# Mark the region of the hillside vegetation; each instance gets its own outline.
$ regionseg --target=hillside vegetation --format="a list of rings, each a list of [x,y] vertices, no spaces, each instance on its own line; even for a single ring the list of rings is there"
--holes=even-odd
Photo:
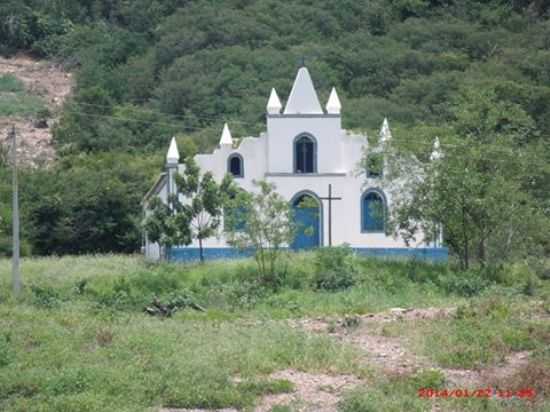
[[[509,150],[528,147],[539,157],[532,170],[533,184],[526,189],[547,210],[550,116],[550,25],[547,1],[362,0],[324,1],[229,0],[221,2],[201,0],[141,1],[7,0],[0,7],[1,52],[8,55],[22,51],[57,61],[76,73],[76,85],[71,99],[65,103],[60,122],[53,133],[59,161],[54,168],[26,173],[22,179],[25,237],[34,254],[137,250],[139,243],[140,199],[162,166],[161,156],[173,134],[178,135],[184,151],[209,150],[217,143],[223,122],[228,120],[236,136],[254,135],[263,129],[265,106],[270,88],[275,86],[283,98],[288,95],[297,67],[305,59],[323,101],[333,85],[338,89],[344,105],[343,123],[346,128],[368,130],[372,138],[385,115],[390,119],[396,141],[425,159],[436,133],[444,136],[446,126],[456,121],[465,94],[472,90],[487,92],[506,109],[495,126],[496,130],[506,129],[507,117],[519,117],[529,126],[527,135],[517,135]],[[491,151],[481,153],[491,160]],[[4,201],[9,191],[2,190]]]

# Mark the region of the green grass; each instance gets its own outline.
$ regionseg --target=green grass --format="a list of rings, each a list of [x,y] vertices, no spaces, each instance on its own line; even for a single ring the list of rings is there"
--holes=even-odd
[[[293,388],[285,381],[269,381],[265,376],[275,370],[289,368],[360,373],[357,367],[357,355],[351,350],[323,337],[312,337],[276,322],[264,322],[250,325],[240,322],[210,322],[185,320],[179,316],[165,321],[139,314],[115,314],[107,312],[92,312],[84,305],[66,304],[58,309],[37,309],[31,306],[2,305],[0,311],[3,346],[0,364],[0,410],[118,410],[142,410],[155,405],[196,408],[248,407],[262,394],[289,391]],[[238,376],[246,380],[237,383],[232,380]]]
[[[341,412],[398,412],[402,411],[421,412],[429,410],[430,402],[418,396],[419,389],[424,388],[443,388],[445,381],[441,373],[437,371],[422,371],[412,376],[397,376],[380,379],[374,386],[367,389],[363,388],[359,388],[348,393],[341,403],[340,408]]]
[[[46,106],[43,99],[37,96],[26,93],[24,85],[21,81],[11,74],[0,75],[0,116],[32,116],[44,110]]]
[[[429,281],[424,282],[412,280],[409,265],[405,263],[384,263],[368,260],[360,261],[354,287],[344,290],[330,291],[316,290],[314,286],[315,269],[312,254],[299,254],[290,258],[289,268],[280,286],[275,289],[258,284],[255,264],[251,261],[235,261],[210,263],[206,265],[189,265],[173,264],[153,265],[145,263],[139,256],[83,256],[77,257],[24,259],[22,265],[24,281],[35,288],[27,288],[23,300],[38,305],[57,305],[67,301],[79,300],[100,306],[122,310],[138,311],[151,302],[154,296],[165,298],[175,295],[192,296],[197,303],[210,309],[206,315],[191,312],[186,316],[204,318],[220,316],[224,318],[255,316],[273,319],[331,314],[362,313],[378,311],[392,307],[435,306],[455,304],[464,301],[462,297],[449,295],[446,291]],[[9,279],[9,261],[0,259],[0,281]],[[413,269],[425,277],[428,272],[437,273],[441,268],[424,265]],[[75,294],[74,290],[82,281],[85,285],[82,294]],[[7,299],[9,295],[7,287],[0,295]]]
[[[464,411],[481,412],[547,412],[550,405],[541,396],[547,396],[550,383],[549,379],[550,357],[533,361],[539,364],[538,373],[531,379],[518,379],[514,376],[505,382],[500,382],[499,389],[516,391],[527,388],[534,388],[538,396],[535,402],[521,398],[509,399],[496,397],[492,398],[479,398],[475,397],[461,398],[454,396],[434,398],[420,397],[421,388],[428,388],[437,390],[441,393],[449,387],[440,371],[429,370],[421,371],[412,376],[400,375],[385,377],[381,377],[372,385],[367,388],[358,388],[348,392],[339,405],[339,412],[399,412],[403,411],[420,412],[432,411],[434,401],[438,406],[437,410],[448,412]],[[525,368],[525,375],[530,376],[528,369],[533,369],[530,365]],[[478,388],[461,388],[463,389],[474,390]],[[544,384],[540,382],[541,378],[545,380]]]
[[[0,302],[0,410],[13,411],[107,410],[138,411],[161,405],[182,408],[251,408],[260,395],[292,391],[292,384],[286,381],[272,381],[267,377],[270,372],[288,368],[303,370],[363,374],[367,372],[358,366],[358,354],[352,349],[320,336],[312,336],[291,328],[279,321],[242,319],[222,320],[214,314],[193,320],[184,312],[177,313],[173,318],[164,320],[143,314],[141,305],[157,293],[162,294],[174,287],[180,292],[201,279],[193,271],[198,268],[173,265],[149,266],[139,257],[111,256],[88,256],[82,257],[23,259],[22,272],[26,287],[20,303],[16,304],[9,294],[9,260],[0,261],[1,296]],[[89,280],[88,290],[83,295],[75,285],[84,278]],[[123,294],[124,282],[130,286],[128,294]],[[217,264],[212,267],[224,268]]]
[[[423,352],[434,359],[440,366],[455,368],[476,368],[500,363],[512,352],[537,349],[550,346],[550,326],[548,322],[528,320],[523,316],[520,310],[524,297],[514,297],[488,296],[474,300],[466,306],[459,307],[457,314],[454,318],[441,320],[419,326],[418,330],[423,343]]]
[[[21,81],[15,76],[11,74],[0,75],[0,93],[6,92],[10,92],[14,93],[19,92],[24,92],[24,85],[22,81]]]
[[[468,288],[456,280],[461,275],[444,267],[416,263],[361,260],[354,263],[351,288],[330,290],[318,290],[319,269],[312,254],[299,254],[288,258],[288,268],[274,287],[258,284],[253,261],[214,262],[203,265],[148,264],[139,256],[97,256],[24,258],[21,267],[25,288],[17,303],[10,294],[10,260],[0,260],[0,411],[104,411],[143,411],[162,406],[182,408],[214,408],[233,407],[249,411],[262,395],[293,391],[292,383],[268,379],[271,372],[289,368],[313,372],[350,373],[367,378],[368,385],[349,393],[339,406],[342,411],[375,411],[426,410],[429,401],[417,397],[418,385],[441,385],[440,377],[428,372],[417,376],[394,378],[377,376],[359,361],[361,354],[354,349],[322,335],[308,334],[289,327],[284,318],[362,313],[396,307],[462,305],[456,318],[435,321],[397,322],[384,325],[384,335],[411,337],[418,350],[442,366],[469,367],[496,363],[509,352],[526,349],[541,350],[550,344],[550,330],[545,322],[524,321],[534,310],[544,311],[544,304],[520,294],[521,288],[491,287],[470,298],[463,296],[476,291],[483,283],[468,280]],[[166,319],[148,316],[142,310],[156,297],[162,301],[181,295],[207,308],[205,313],[185,309]],[[470,410],[484,410],[476,402]],[[455,294],[449,287],[454,284],[458,285]]]

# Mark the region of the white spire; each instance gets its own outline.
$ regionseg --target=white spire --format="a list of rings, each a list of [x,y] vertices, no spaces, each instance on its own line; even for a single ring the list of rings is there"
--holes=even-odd
[[[267,105],[267,112],[270,114],[280,114],[282,107],[282,105],[275,88],[272,88],[270,96]]]
[[[384,118],[384,119],[380,132],[380,143],[385,143],[389,142],[392,138],[392,135],[387,118]]]
[[[333,87],[326,106],[327,112],[327,113],[332,114],[340,114],[341,110],[341,103],[335,88]]]
[[[179,163],[180,156],[179,153],[176,140],[173,136],[170,143],[169,149],[166,156],[166,162],[172,164],[176,163],[175,164]]]
[[[233,140],[227,123],[225,123],[224,126],[221,138],[219,142],[219,146],[226,145],[231,145],[233,144]]]
[[[439,160],[443,157],[443,154],[440,147],[440,142],[438,137],[436,137],[434,141],[433,148],[432,152],[430,156],[430,161],[434,161]]]
[[[298,71],[296,78],[285,108],[284,114],[324,114],[316,92],[310,75],[306,67],[301,67]]]

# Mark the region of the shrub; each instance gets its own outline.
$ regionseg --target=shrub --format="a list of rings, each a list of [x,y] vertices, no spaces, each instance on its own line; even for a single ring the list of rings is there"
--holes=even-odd
[[[523,293],[528,296],[534,296],[536,293],[537,288],[539,287],[539,282],[537,277],[533,275],[534,276],[529,276],[525,282],[523,287],[522,290]]]
[[[456,319],[469,319],[480,318],[478,319],[488,318],[494,320],[504,320],[510,318],[510,310],[509,303],[499,297],[491,297],[477,302],[470,302],[466,305],[462,305],[458,307],[455,316]]]
[[[6,332],[0,336],[0,368],[4,367],[8,365],[14,360],[15,354],[13,350],[10,345],[11,339],[10,335]]]
[[[58,291],[51,287],[47,286],[40,286],[32,285],[31,290],[33,295],[32,299],[32,303],[37,306],[48,308],[52,308],[58,306],[60,302],[60,297]]]
[[[438,388],[442,387],[445,381],[442,372],[435,370],[426,370],[412,376],[396,375],[379,381],[375,383],[366,390],[362,388],[358,388],[347,393],[344,398],[339,404],[339,411],[348,412],[412,411],[417,412],[426,411],[426,401],[418,396],[419,390],[423,388]]]
[[[492,282],[486,278],[483,277],[479,272],[473,271],[465,271],[467,272],[455,273],[451,272],[446,276],[440,276],[438,279],[439,286],[442,287],[445,292],[449,294],[455,294],[461,296],[470,297],[478,294],[488,287]]]
[[[179,289],[180,285],[179,279],[170,272],[166,266],[162,271],[146,271],[138,273],[136,276],[131,278],[131,283],[132,289],[136,290],[144,294],[151,294],[151,293],[159,295],[163,293],[171,292]]]
[[[515,263],[497,268],[491,272],[487,273],[487,277],[494,279],[498,283],[500,283],[506,286],[515,287],[521,290],[529,280],[531,278],[535,277],[536,275],[535,271],[528,265],[524,263]]]
[[[419,372],[410,378],[411,382],[417,389],[422,388],[440,388],[444,386],[445,382],[445,376],[440,370],[434,369],[430,369],[428,370],[424,370]]]
[[[528,259],[528,265],[539,278],[543,280],[550,280],[550,259],[546,259],[538,256]]]
[[[356,258],[352,250],[349,246],[338,246],[340,247],[321,248],[316,251],[314,260],[315,266],[315,273],[313,279],[313,286],[318,289],[333,291],[349,288],[356,283],[357,267],[357,263]]]

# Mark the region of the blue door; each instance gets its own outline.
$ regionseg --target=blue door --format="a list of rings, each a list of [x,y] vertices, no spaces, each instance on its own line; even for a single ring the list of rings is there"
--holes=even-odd
[[[296,232],[294,241],[291,246],[294,250],[305,249],[309,249],[319,247],[321,243],[320,228],[320,221],[321,215],[318,201],[311,196],[307,195],[302,195],[293,202],[293,209],[296,226]]]

